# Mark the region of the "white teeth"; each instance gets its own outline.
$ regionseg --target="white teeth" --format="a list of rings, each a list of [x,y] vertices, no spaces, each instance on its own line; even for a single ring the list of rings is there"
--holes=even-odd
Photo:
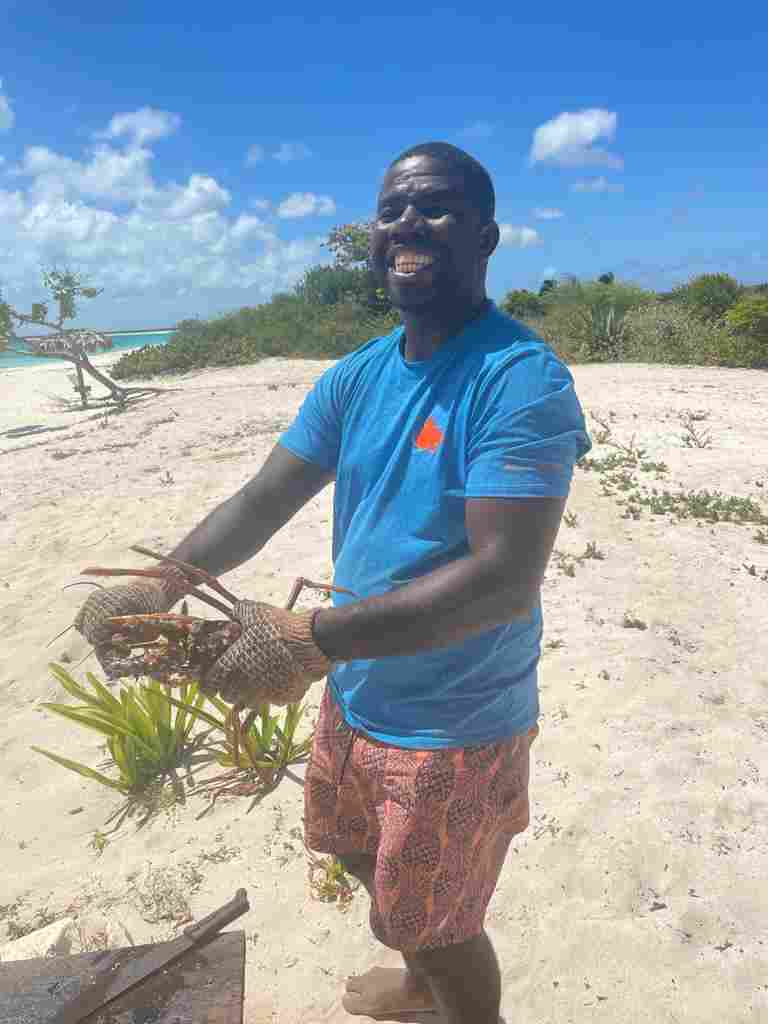
[[[433,257],[427,254],[405,250],[397,253],[395,257],[394,266],[395,271],[399,273],[414,273],[418,270],[431,265],[434,261]]]

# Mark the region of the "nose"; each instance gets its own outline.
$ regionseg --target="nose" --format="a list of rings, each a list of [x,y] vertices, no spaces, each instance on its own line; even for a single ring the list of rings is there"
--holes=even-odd
[[[413,205],[409,204],[404,209],[400,217],[396,222],[394,228],[395,233],[403,229],[409,233],[414,232],[418,233],[423,232],[425,224],[423,215]]]

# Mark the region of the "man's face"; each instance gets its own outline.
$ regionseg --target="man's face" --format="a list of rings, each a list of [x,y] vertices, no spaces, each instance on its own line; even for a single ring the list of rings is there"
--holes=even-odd
[[[498,232],[494,222],[485,223],[465,191],[463,176],[431,156],[408,157],[390,169],[383,182],[370,242],[371,267],[381,286],[385,288],[396,308],[415,311],[449,307],[476,302],[484,297],[485,263],[495,247]]]

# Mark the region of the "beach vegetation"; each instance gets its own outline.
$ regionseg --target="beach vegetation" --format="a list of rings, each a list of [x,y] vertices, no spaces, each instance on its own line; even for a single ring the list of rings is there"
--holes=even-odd
[[[109,757],[106,767],[110,775],[36,746],[32,749],[64,767],[126,796],[134,796],[144,793],[156,782],[170,776],[188,760],[198,741],[192,734],[197,713],[206,699],[193,682],[183,685],[173,710],[160,683],[150,680],[123,687],[116,697],[91,673],[86,674],[87,686],[79,684],[62,666],[54,663],[49,666],[54,677],[68,694],[80,702],[76,705],[48,702],[41,705],[45,709],[104,736]]]
[[[627,442],[618,441],[613,435],[612,424],[604,415],[590,411],[590,416],[601,428],[592,433],[595,445],[603,445],[614,449],[604,456],[583,456],[576,464],[581,471],[598,473],[602,495],[611,496],[622,509],[621,518],[639,520],[644,510],[655,516],[665,515],[678,521],[692,519],[698,525],[724,523],[740,525],[754,524],[760,527],[768,526],[768,516],[759,500],[749,497],[724,494],[718,491],[686,491],[680,488],[675,492],[642,483],[635,473],[653,473],[657,482],[668,474],[668,464],[648,459],[646,449],[636,445],[634,436]],[[559,556],[555,553],[557,566],[567,575],[573,575],[574,563],[585,558],[573,560],[572,556]],[[711,447],[711,438],[697,433],[698,443],[692,443],[690,432],[680,438],[685,447]],[[690,427],[701,418],[701,413],[681,413],[681,420]]]
[[[541,318],[561,349],[565,346],[578,362],[609,361],[618,359],[627,334],[626,317],[631,310],[640,308],[652,300],[653,295],[633,284],[614,280],[598,281],[583,281],[572,277],[545,292],[541,300],[543,311]]]
[[[506,294],[500,304],[500,308],[508,315],[516,319],[526,319],[532,317],[540,317],[545,314],[546,308],[542,297],[526,289],[514,289]]]
[[[76,370],[71,382],[79,396],[82,409],[88,409],[92,387],[85,384],[84,374],[88,374],[108,390],[107,400],[122,408],[131,400],[156,392],[156,388],[139,387],[125,388],[118,385],[90,362],[89,353],[111,350],[112,342],[109,336],[100,332],[64,326],[77,316],[77,308],[81,299],[94,299],[102,290],[87,283],[80,274],[68,268],[60,269],[54,267],[42,271],[43,288],[49,292],[50,300],[32,303],[28,313],[24,313],[0,298],[0,352],[7,351],[17,355],[32,356],[70,361]],[[29,327],[46,329],[49,333],[40,337],[20,337],[16,331]],[[52,304],[56,312],[48,312]]]
[[[593,281],[570,276],[544,279],[537,293],[525,288],[510,289],[498,304],[503,311],[533,328],[566,363],[615,361],[760,368],[768,365],[766,317],[768,286],[743,286],[727,273],[703,274],[665,293],[654,292],[606,271]],[[335,226],[324,244],[333,254],[335,262],[309,268],[292,291],[280,293],[260,305],[240,308],[209,320],[181,320],[167,345],[142,348],[123,355],[110,371],[117,381],[216,367],[249,364],[271,357],[338,359],[373,338],[387,334],[399,324],[399,317],[372,274],[368,257],[369,221]]]
[[[333,228],[324,244],[334,255],[335,264],[340,267],[351,267],[368,266],[369,260],[369,249],[370,235],[373,224],[372,220],[363,222],[354,222],[337,226]]]
[[[672,290],[671,300],[687,308],[700,319],[708,322],[720,320],[737,301],[741,293],[741,287],[736,279],[726,273],[705,273],[694,277],[686,283]]]
[[[305,845],[308,857],[308,867],[310,890],[312,897],[320,901],[335,903],[341,912],[345,912],[349,909],[355,893],[361,884],[357,881],[350,878],[340,860],[334,856],[318,857]]]
[[[312,746],[313,732],[300,738],[298,733],[306,708],[300,703],[289,704],[282,713],[274,714],[271,705],[265,702],[256,708],[244,712],[244,719],[219,697],[211,696],[207,698],[219,717],[201,706],[191,711],[196,720],[210,727],[208,753],[226,771],[202,782],[195,790],[196,794],[211,797],[211,807],[220,796],[254,796],[258,799],[276,787],[289,767],[306,761]],[[167,694],[166,700],[174,706],[180,703],[177,698]]]
[[[740,332],[759,343],[768,358],[768,290],[760,292],[756,290],[742,295],[732,307],[725,313],[725,321],[734,330]]]

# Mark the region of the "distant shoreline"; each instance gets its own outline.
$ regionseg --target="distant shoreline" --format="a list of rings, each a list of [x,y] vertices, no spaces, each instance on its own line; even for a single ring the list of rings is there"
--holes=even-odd
[[[95,333],[107,336],[130,335],[159,334],[174,333],[177,329],[174,327],[169,328],[165,328],[133,330],[112,330],[108,331],[89,328],[82,328],[82,330],[93,330]],[[46,335],[24,336],[19,335],[23,341],[33,341],[46,337]]]
[[[97,332],[111,336],[116,335],[130,335],[153,334],[174,333],[176,329],[174,326],[170,328],[144,329],[138,330],[103,331]]]

